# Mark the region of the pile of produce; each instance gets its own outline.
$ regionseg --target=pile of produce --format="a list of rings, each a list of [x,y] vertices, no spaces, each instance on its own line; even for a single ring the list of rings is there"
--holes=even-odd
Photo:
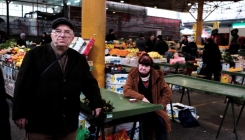
[[[227,70],[230,72],[235,72],[242,71],[242,68],[234,68],[232,67]]]
[[[130,52],[126,50],[114,49],[112,49],[109,53],[110,55],[123,56],[123,57],[128,55]]]
[[[157,52],[149,52],[148,55],[153,59],[160,59],[164,57]]]
[[[0,45],[0,53],[1,61],[11,64],[14,64],[12,65],[20,67],[24,58],[24,57],[26,53],[26,52],[30,50],[29,48],[21,47],[14,43],[14,40],[7,40],[6,43]]]

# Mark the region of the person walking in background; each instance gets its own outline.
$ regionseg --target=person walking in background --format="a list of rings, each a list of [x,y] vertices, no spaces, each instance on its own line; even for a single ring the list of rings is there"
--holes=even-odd
[[[155,51],[159,53],[161,55],[165,55],[165,54],[168,50],[169,48],[167,43],[162,39],[162,35],[158,35],[157,37],[157,41],[154,47],[153,51]]]
[[[148,54],[144,54],[139,58],[138,63],[138,67],[136,68],[132,68],[129,73],[127,78],[126,83],[123,88],[123,96],[129,98],[134,98],[138,100],[140,100],[147,103],[158,104],[162,104],[164,108],[164,109],[142,115],[142,121],[144,125],[143,124],[144,136],[148,137],[147,138],[143,138],[147,140],[151,139],[154,139],[150,136],[149,135],[149,131],[150,131],[155,128],[156,140],[166,140],[168,139],[167,135],[171,130],[170,120],[166,111],[166,106],[170,103],[172,96],[172,92],[170,88],[166,82],[164,80],[162,71],[153,69],[152,67],[153,63],[153,61],[149,55]]]
[[[116,38],[114,34],[114,30],[113,29],[109,29],[109,32],[106,36],[106,41],[109,41],[107,42],[111,41],[116,40]]]
[[[8,104],[6,100],[6,94],[4,80],[2,70],[0,67],[0,112],[1,110],[0,117],[0,133],[1,131],[0,139],[3,140],[11,140],[10,121],[9,123],[9,108]]]
[[[43,31],[42,36],[40,42],[41,45],[47,44],[48,42],[48,37],[45,31],[44,33]]]
[[[76,140],[76,136],[78,127],[78,118],[80,110],[80,96],[81,92],[87,97],[91,104],[90,106],[94,113],[95,117],[98,117],[101,111],[103,105],[99,87],[97,81],[90,72],[88,63],[85,57],[73,49],[68,47],[74,38],[74,27],[71,21],[63,17],[56,19],[52,22],[52,31],[51,35],[52,41],[51,43],[34,48],[26,53],[22,64],[20,68],[17,80],[15,85],[12,118],[17,126],[21,129],[25,129],[26,133],[25,140],[57,140]]]
[[[136,46],[139,50],[140,51],[146,51],[146,45],[145,38],[143,34],[141,34],[140,33],[139,38],[136,39]]]
[[[209,80],[213,79],[212,78],[212,73],[214,76],[214,80],[216,81],[220,81],[220,73],[222,69],[221,64],[221,53],[217,44],[214,43],[213,39],[209,38],[204,42],[206,43],[204,47],[203,58],[203,65],[206,65],[205,69],[206,77]]]
[[[20,35],[20,39],[18,40],[17,41],[17,45],[22,46],[28,47],[27,46],[26,41],[26,37],[25,33],[21,33]]]
[[[153,34],[151,37],[150,35],[150,39],[146,42],[146,47],[145,51],[148,52],[154,51],[153,50],[154,47],[156,42],[155,37]]]

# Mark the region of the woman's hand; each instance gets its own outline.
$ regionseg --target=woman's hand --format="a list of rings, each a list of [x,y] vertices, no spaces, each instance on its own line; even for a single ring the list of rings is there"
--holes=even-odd
[[[141,100],[144,102],[150,103],[145,97]]]

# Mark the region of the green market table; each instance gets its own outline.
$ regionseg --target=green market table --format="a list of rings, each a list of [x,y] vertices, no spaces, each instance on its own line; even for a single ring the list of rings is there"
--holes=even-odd
[[[236,129],[237,124],[235,118],[235,114],[234,107],[233,98],[240,98],[244,100],[245,98],[245,87],[237,85],[234,85],[213,81],[191,77],[189,76],[176,74],[176,75],[165,76],[164,78],[165,80],[168,84],[177,85],[183,87],[183,91],[187,88],[208,92],[217,94],[227,96],[229,99],[226,105],[222,119],[217,133],[216,138],[218,138],[220,131],[221,128],[226,115],[227,110],[230,103],[231,103],[232,109],[233,118],[234,128],[236,139],[237,140],[238,139],[237,132],[237,127]],[[179,102],[182,102],[184,92],[182,92],[181,101]],[[190,99],[189,94],[187,91],[189,103],[190,105]]]
[[[129,98],[125,98],[121,95],[105,89],[101,88],[100,91],[103,99],[104,99],[107,101],[111,101],[111,102],[115,108],[112,112],[108,112],[106,113],[106,117],[104,122],[109,122],[114,120],[121,119],[126,117],[130,117],[139,115],[147,113],[152,112],[163,109],[163,107],[161,104],[157,104],[159,105],[147,103],[140,101],[132,103],[129,100]],[[91,111],[85,104],[81,103],[81,108],[86,110],[89,111],[89,110]],[[104,137],[103,130],[102,132],[102,138]],[[101,129],[103,128],[102,126]]]

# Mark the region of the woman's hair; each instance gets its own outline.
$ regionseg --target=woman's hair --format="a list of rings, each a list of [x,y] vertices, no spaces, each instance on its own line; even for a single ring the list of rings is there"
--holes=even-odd
[[[44,34],[46,36],[47,36],[46,32],[41,33]]]
[[[138,63],[141,64],[148,66],[151,66],[152,68],[153,64],[153,61],[151,57],[147,54],[144,54],[138,59]]]

